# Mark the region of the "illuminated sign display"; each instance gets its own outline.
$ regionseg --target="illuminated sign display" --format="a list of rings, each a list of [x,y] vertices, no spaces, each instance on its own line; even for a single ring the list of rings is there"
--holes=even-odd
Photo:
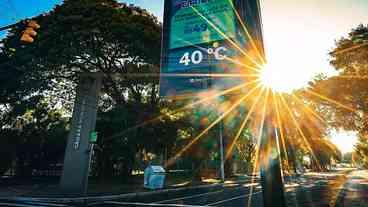
[[[175,0],[171,7],[170,19],[171,23],[170,34],[170,49],[211,42],[226,39],[221,33],[225,34],[231,38],[235,38],[235,23],[234,21],[235,17],[232,3],[228,0],[196,0],[189,1]]]
[[[257,0],[165,0],[163,44],[161,61],[160,96],[174,96],[189,93],[196,93],[214,87],[220,89],[224,89],[239,84],[240,79],[232,78],[215,78],[210,74],[239,73],[240,69],[234,62],[235,58],[241,56],[241,52],[233,45],[236,44],[242,47],[248,44],[248,40],[245,36],[244,31],[239,21],[243,21],[252,30],[260,28],[260,23],[257,28],[254,23],[259,23],[259,15]]]

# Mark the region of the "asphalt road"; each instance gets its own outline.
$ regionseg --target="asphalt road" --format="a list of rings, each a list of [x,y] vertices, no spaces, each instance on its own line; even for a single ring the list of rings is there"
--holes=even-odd
[[[141,203],[137,200],[128,202],[124,201],[115,201],[105,202],[109,205],[100,205],[103,206],[113,205],[116,206],[179,206],[187,207],[204,206],[243,206],[248,206],[248,201],[250,206],[259,207],[263,206],[262,199],[262,193],[261,188],[258,182],[252,184],[248,183],[244,184],[226,184],[223,188],[207,192],[184,196],[180,196],[173,198],[164,199],[154,198],[148,201],[146,199],[145,204]]]
[[[308,207],[368,207],[368,171],[341,169],[333,172],[323,173],[308,173],[296,178],[289,178],[285,179],[285,187],[287,206]],[[259,207],[263,206],[261,188],[257,180],[253,183],[227,183],[221,186],[215,188],[195,190],[166,194],[162,193],[153,195],[149,194],[144,195],[130,199],[120,199],[106,200],[102,202],[98,201],[89,201],[88,206],[104,207],[131,206],[174,206],[189,207],[204,206]],[[85,206],[81,204],[79,205],[68,203],[54,203],[50,205],[34,202],[35,203],[19,202],[15,203],[10,201],[5,205],[0,202],[0,206],[18,206],[22,207],[45,206],[65,207],[74,206]]]

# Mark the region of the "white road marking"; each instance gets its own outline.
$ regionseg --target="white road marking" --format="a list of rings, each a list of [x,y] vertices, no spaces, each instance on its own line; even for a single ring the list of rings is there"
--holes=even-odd
[[[29,204],[40,205],[44,205],[50,207],[68,207],[68,205],[62,204],[49,203],[41,202],[28,202]]]
[[[20,204],[12,203],[0,202],[0,206],[13,207],[48,207],[46,206],[41,206],[39,205],[35,206],[37,205],[25,204]]]
[[[262,192],[263,191],[259,191],[251,194],[248,194],[244,195],[231,198],[223,200],[213,203],[207,204],[207,206],[217,205],[223,203],[230,201],[239,199],[251,196],[252,195],[254,195]]]
[[[19,200],[15,199],[16,200],[8,200],[8,202],[0,202],[0,206],[9,205],[11,204],[11,206],[34,206],[41,207],[39,206],[56,207],[67,207],[70,205],[60,204],[52,203],[40,202],[36,202],[32,200],[18,199]],[[14,203],[9,203],[9,201],[11,201],[16,202]],[[17,202],[22,202],[20,203],[16,203]]]
[[[157,204],[169,202],[176,201],[178,201],[186,199],[194,198],[203,196],[208,195],[214,194],[222,192],[225,192],[222,190],[217,191],[211,192],[200,194],[189,196],[177,198],[174,199],[164,200],[156,202],[155,203]]]
[[[138,194],[142,196],[151,195],[156,195],[161,193],[172,192],[176,192],[188,189],[188,190],[195,189],[209,188],[210,187],[222,186],[222,184],[211,184],[207,185],[203,185],[190,187],[177,188],[173,189],[165,189],[153,192],[148,191],[148,192],[137,193],[119,194],[115,195],[99,196],[76,197],[66,197],[62,198],[58,197],[39,198],[29,197],[17,197],[20,198],[34,201],[53,202],[69,202],[74,201],[95,200],[111,200],[120,199],[132,196],[134,197]],[[13,197],[0,197],[0,199],[5,200],[11,200],[15,198]]]
[[[108,204],[122,205],[126,205],[143,206],[160,206],[162,207],[164,205],[164,206],[173,207],[203,207],[203,205],[200,206],[196,205],[188,205],[174,204],[163,204],[147,203],[135,203],[123,202],[107,201],[103,203]]]
[[[224,192],[224,189],[221,190],[200,194],[189,196],[181,197],[172,199],[164,200],[156,202],[153,202],[158,204],[162,203],[165,203],[174,201],[178,201],[187,199],[199,197],[207,195],[210,195],[218,193]],[[245,188],[245,186],[239,186],[241,187],[237,187],[233,189],[230,190],[236,190],[241,188]]]

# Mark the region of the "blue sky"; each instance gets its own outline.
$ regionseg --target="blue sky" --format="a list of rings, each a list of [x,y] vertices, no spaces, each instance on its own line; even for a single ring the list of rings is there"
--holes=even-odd
[[[3,26],[15,23],[18,20],[35,16],[48,11],[52,9],[56,4],[60,4],[63,0],[0,0],[0,26]],[[120,2],[131,3],[145,8],[157,16],[162,17],[163,7],[163,0],[125,0]],[[154,1],[156,3],[151,3]]]
[[[18,20],[28,18],[39,15],[39,14],[50,11],[56,4],[60,4],[63,0],[0,0],[0,27],[12,24],[17,22]],[[145,8],[152,13],[157,16],[162,20],[163,6],[163,0],[124,0],[123,2],[136,5]],[[4,32],[0,32],[0,39],[4,34]],[[156,3],[151,3],[154,1]]]
[[[14,23],[18,20],[26,18],[35,16],[48,11],[52,9],[55,5],[56,4],[60,4],[61,0],[27,0],[1,0],[0,3],[0,26],[8,25]]]
[[[51,10],[56,4],[59,4],[63,1],[59,0],[23,0],[0,0],[0,27],[16,23],[18,21],[21,19],[29,18]],[[0,32],[0,38],[4,36],[4,32]]]
[[[162,20],[163,12],[163,5],[164,0],[126,0],[124,1],[120,1],[122,2],[131,3],[139,6],[143,8],[145,8],[156,16],[161,20]]]

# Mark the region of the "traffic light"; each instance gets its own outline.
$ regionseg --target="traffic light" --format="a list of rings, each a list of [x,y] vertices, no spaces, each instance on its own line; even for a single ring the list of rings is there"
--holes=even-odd
[[[24,30],[22,35],[21,37],[21,41],[29,43],[31,43],[35,40],[33,39],[37,34],[37,32],[35,30],[40,28],[40,26],[36,21],[32,20],[30,20],[27,25],[25,30]]]

